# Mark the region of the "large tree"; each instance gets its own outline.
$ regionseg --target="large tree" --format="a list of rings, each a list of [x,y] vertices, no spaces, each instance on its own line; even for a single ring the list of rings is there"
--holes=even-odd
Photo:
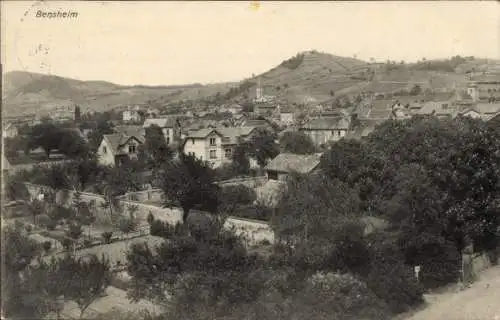
[[[214,182],[215,173],[208,163],[189,155],[181,154],[178,160],[173,160],[166,163],[163,167],[161,175],[161,187],[164,197],[163,205],[167,207],[174,205],[179,205],[183,211],[183,222],[186,222],[191,209],[198,209],[207,211],[215,214],[217,211],[217,202],[218,187]]]
[[[95,255],[78,259],[68,256],[58,261],[59,267],[59,276],[65,287],[65,297],[76,302],[80,311],[80,318],[82,318],[86,310],[94,301],[102,296],[110,283],[110,265],[108,260],[103,257],[100,259]]]
[[[259,128],[255,134],[253,135],[248,143],[246,143],[248,155],[256,160],[259,166],[263,167],[267,164],[268,160],[272,159],[279,154],[279,146],[277,142],[277,135],[269,130],[263,128]]]
[[[2,310],[8,318],[13,318],[18,317],[22,318],[31,317],[40,317],[41,315],[33,305],[28,305],[26,300],[22,299],[26,294],[25,285],[22,275],[28,266],[38,253],[40,249],[34,241],[23,235],[23,230],[10,227],[2,228],[2,239],[1,243],[2,261],[2,295],[4,299],[2,299]]]
[[[145,164],[147,168],[160,168],[162,164],[172,159],[173,155],[173,151],[167,144],[164,136],[160,127],[153,125],[146,129],[146,136],[145,143],[139,147],[139,157],[141,162]]]
[[[346,184],[338,180],[332,180],[322,174],[307,176],[298,174],[294,174],[288,182],[283,196],[280,202],[278,209],[279,214],[273,219],[273,227],[278,236],[285,238],[289,238],[302,242],[306,242],[314,238],[318,238],[327,239],[333,235],[332,231],[340,220],[353,218],[359,215],[359,199],[355,191]]]
[[[102,116],[101,117],[97,119],[92,129],[93,129],[89,135],[88,138],[90,146],[93,151],[97,150],[97,149],[103,138],[103,135],[107,134],[111,134],[114,132],[112,123],[106,117]]]
[[[280,144],[283,152],[293,153],[298,154],[312,154],[317,151],[312,140],[308,136],[301,132],[286,132],[280,139]]]

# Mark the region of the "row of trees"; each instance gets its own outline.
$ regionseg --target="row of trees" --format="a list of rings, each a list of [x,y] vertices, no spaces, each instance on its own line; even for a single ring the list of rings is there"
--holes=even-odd
[[[4,314],[11,319],[41,318],[50,313],[54,313],[58,315],[66,301],[74,301],[79,308],[81,318],[93,301],[102,296],[110,282],[110,266],[108,260],[94,256],[84,258],[78,258],[68,255],[58,258],[44,259],[39,256],[41,248],[32,240],[25,236],[21,230],[13,228],[2,229],[2,261],[4,268],[2,274],[2,292],[4,296],[2,307]]]

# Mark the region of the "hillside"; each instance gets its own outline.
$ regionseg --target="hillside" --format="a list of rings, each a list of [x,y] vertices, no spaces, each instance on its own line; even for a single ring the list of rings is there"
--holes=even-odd
[[[409,64],[391,62],[381,63],[368,62],[353,58],[343,57],[314,51],[299,53],[262,74],[235,83],[197,84],[178,86],[122,86],[102,81],[83,81],[55,76],[18,71],[10,72],[3,77],[3,115],[13,116],[38,112],[41,116],[50,113],[55,107],[79,104],[85,110],[106,111],[120,106],[149,103],[157,107],[188,100],[202,102],[207,100],[222,102],[243,101],[254,97],[259,82],[265,95],[272,95],[288,103],[317,103],[330,101],[336,97],[357,95],[361,92],[385,93],[411,89],[413,85],[418,84],[424,89],[444,91],[463,86],[467,82],[466,73],[472,70],[476,72],[500,72],[500,61],[482,59],[454,57],[450,59],[426,61]]]
[[[234,100],[239,101],[254,97],[259,82],[265,95],[277,96],[279,100],[298,104],[311,102],[312,103],[328,102],[337,97],[357,95],[361,92],[385,93],[411,89],[416,84],[420,85],[422,89],[429,89],[437,91],[447,91],[452,90],[456,87],[463,87],[467,81],[466,72],[473,70],[477,72],[495,72],[500,65],[498,61],[470,58],[457,58],[438,60],[433,60],[412,64],[389,62],[391,63],[371,63],[353,58],[336,56],[331,54],[314,51],[302,52],[264,73],[242,81],[240,85],[228,91],[220,91],[226,101]]]
[[[83,81],[56,76],[19,71],[15,71],[5,74],[3,81],[2,103],[4,115],[14,116],[24,114],[32,114],[36,111],[41,115],[47,114],[56,107],[76,104],[80,104],[87,110],[104,111],[119,106],[131,104],[139,104],[188,89],[201,88],[200,84],[180,86],[159,86],[155,87],[145,86],[122,86],[102,81]]]

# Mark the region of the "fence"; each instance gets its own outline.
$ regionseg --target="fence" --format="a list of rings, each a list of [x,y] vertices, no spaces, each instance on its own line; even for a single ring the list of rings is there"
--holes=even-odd
[[[264,242],[274,243],[274,233],[268,223],[261,221],[233,217],[229,217],[226,221],[225,228],[234,228],[235,232],[245,238],[248,245],[254,245]],[[165,208],[158,205],[145,203],[140,201],[119,199],[120,204],[124,209],[128,206],[136,206],[137,209],[135,215],[140,224],[146,224],[148,215],[151,214],[157,219],[168,223],[172,225],[182,221],[182,210],[176,207],[170,208]],[[95,201],[97,207],[105,203],[105,198],[101,195],[84,192],[80,192],[81,199],[85,202]],[[55,196],[59,203],[71,205],[73,197],[74,191],[70,190],[62,190]],[[29,183],[25,184],[31,196],[35,197],[39,194],[48,189],[48,187]],[[207,214],[206,212],[197,211],[198,213]]]
[[[217,184],[222,187],[225,186],[243,185],[250,188],[255,188],[260,186],[264,184],[267,180],[265,176],[258,176],[260,177],[240,178],[232,179],[228,180],[218,181]]]

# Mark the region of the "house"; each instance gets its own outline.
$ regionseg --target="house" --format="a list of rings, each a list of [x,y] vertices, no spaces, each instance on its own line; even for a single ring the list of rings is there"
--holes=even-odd
[[[137,125],[115,125],[113,129],[115,133],[118,133],[126,135],[136,135],[140,136],[144,138],[145,136],[145,130],[143,126]]]
[[[308,136],[309,136],[315,145],[320,146],[324,145],[330,142],[337,141],[346,135],[349,130],[350,126],[350,120],[342,117],[335,118],[327,118],[313,119],[308,122],[298,130],[304,132]]]
[[[467,93],[471,96],[474,101],[483,101],[494,102],[500,100],[500,74],[487,74],[483,75],[477,76],[472,76],[469,82],[467,89]]]
[[[286,181],[289,175],[294,172],[304,174],[310,173],[319,167],[321,154],[307,155],[303,155],[288,153],[281,153],[268,163],[265,169],[268,180],[282,181]]]
[[[179,129],[179,123],[176,118],[169,117],[164,118],[146,119],[143,125],[144,130],[145,129],[155,125],[160,128],[164,136],[167,145],[172,144],[178,138],[180,134]]]
[[[138,146],[144,143],[144,136],[140,134],[132,134],[117,133],[113,134],[109,134],[103,135],[103,138],[97,150],[98,159],[99,163],[106,165],[115,166],[125,162],[130,159],[137,159],[138,150]]]
[[[425,103],[423,107],[416,113],[419,115],[433,115],[439,118],[453,118],[457,116],[459,111],[457,107],[451,104],[447,101],[435,102],[437,101],[430,101]]]
[[[236,146],[243,141],[251,138],[252,134],[256,131],[257,127],[231,127],[229,128],[205,128],[189,133],[187,137],[184,139],[183,152],[188,155],[191,155],[201,160],[207,161],[215,168],[232,161],[232,155]]]
[[[495,115],[494,115],[488,119],[488,122],[499,124],[500,124],[500,112]]]
[[[19,133],[18,127],[14,124],[12,123],[8,123],[3,127],[2,134],[3,138],[12,138],[16,137]]]
[[[476,110],[481,114],[481,118],[485,119],[485,120],[490,118],[494,116],[499,112],[500,112],[500,103],[478,103],[475,107]]]
[[[280,108],[279,121],[281,125],[287,126],[291,125],[295,122],[294,111],[289,108]]]
[[[254,127],[266,129],[271,131],[275,131],[274,126],[273,128],[272,122],[266,119],[244,119],[246,120],[242,121],[240,126],[243,127]]]
[[[409,110],[404,106],[400,103],[397,103],[392,106],[392,110],[391,119],[400,120],[408,119],[412,117],[411,116]]]
[[[476,110],[472,108],[468,108],[458,113],[461,114],[459,115],[466,117],[470,117],[474,119],[477,119],[482,117],[481,113]]]
[[[140,108],[137,106],[133,108],[129,107],[128,108],[127,110],[123,111],[122,116],[122,120],[125,122],[140,122],[142,117],[141,115]]]

